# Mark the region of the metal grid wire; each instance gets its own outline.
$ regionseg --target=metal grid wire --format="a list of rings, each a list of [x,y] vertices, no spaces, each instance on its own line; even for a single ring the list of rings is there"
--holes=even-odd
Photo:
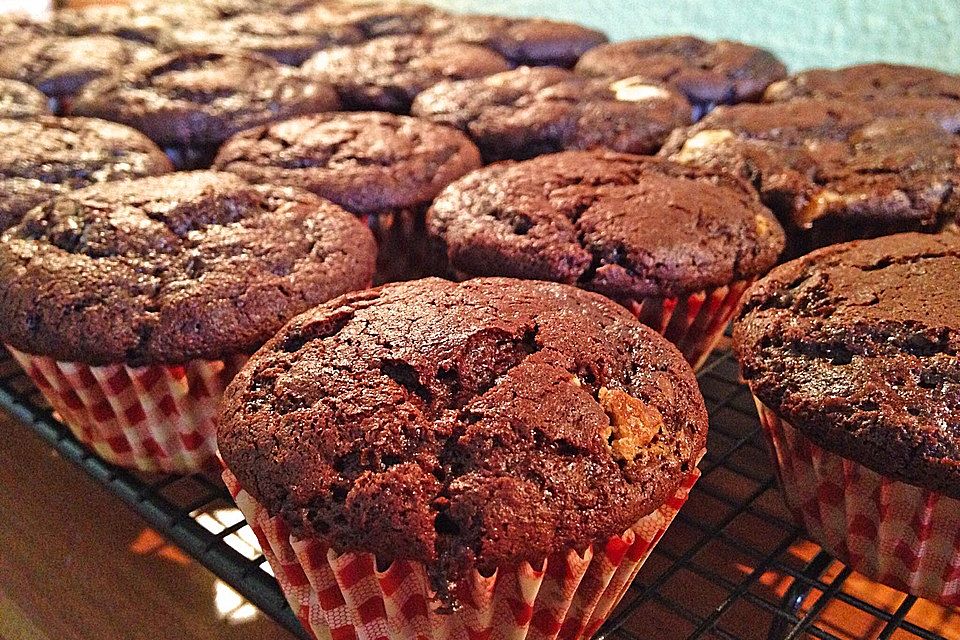
[[[708,453],[701,465],[703,474],[686,505],[642,569],[634,585],[597,637],[606,640],[673,639],[770,640],[875,638],[880,640],[908,638],[960,640],[960,610],[942,607],[871,582],[836,561],[802,536],[780,499],[749,391],[737,382],[736,364],[728,350],[716,353],[698,375],[711,418]],[[0,404],[32,428],[66,458],[71,460],[130,506],[154,528],[295,634],[306,638],[276,584],[255,539],[217,477],[198,475],[186,477],[130,473],[102,462],[74,440],[12,360],[0,358]]]

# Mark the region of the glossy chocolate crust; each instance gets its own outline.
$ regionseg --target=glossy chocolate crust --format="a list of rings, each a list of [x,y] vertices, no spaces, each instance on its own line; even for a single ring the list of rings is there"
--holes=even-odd
[[[721,172],[698,169],[647,157],[601,151],[583,152],[574,151],[544,156],[519,163],[498,163],[472,173],[448,187],[428,210],[427,227],[456,276],[497,275],[559,281],[596,291],[613,298],[674,297],[754,277],[773,267],[784,244],[783,230],[745,182]]]
[[[370,231],[348,212],[311,194],[287,187],[252,186],[233,174],[210,172],[181,172],[164,176],[101,184],[55,198],[31,211],[0,240],[0,338],[22,351],[93,365],[120,362],[133,365],[179,363],[194,359],[215,360],[232,354],[252,352],[295,314],[345,292],[368,286],[373,273],[376,249]]]
[[[305,189],[330,200],[357,214],[381,214],[407,209],[422,209],[449,183],[481,165],[479,152],[466,136],[452,129],[411,117],[376,112],[320,114],[293,119],[241,132],[226,142],[221,148],[214,162],[216,168],[234,172],[252,181],[291,185]]]
[[[720,107],[691,128],[674,131],[659,154],[690,165],[727,169],[751,182],[788,230],[795,251],[804,252],[827,244],[906,231],[936,232],[954,223],[960,207],[960,101],[939,98],[907,97],[868,100],[798,100],[781,103]]]
[[[129,125],[141,131],[162,145],[176,146],[217,145],[234,133],[268,122],[310,113],[339,109],[339,100],[330,84],[308,78],[264,56],[239,51],[198,49],[182,51],[125,67],[112,76],[90,84],[78,97],[72,108],[73,114],[100,117]]]
[[[625,310],[595,294],[558,284],[504,279],[478,279],[464,283],[427,279],[344,296],[295,318],[248,363],[227,390],[220,414],[218,440],[223,459],[245,488],[273,514],[282,516],[297,535],[318,538],[340,552],[373,552],[381,565],[403,558],[425,563],[442,601],[456,607],[458,581],[474,568],[483,573],[529,561],[538,567],[546,555],[572,546],[578,549],[620,533],[664,502],[694,465],[705,444],[707,417],[695,378],[679,352]]]
[[[764,102],[780,102],[803,98],[833,99],[842,98],[858,100],[876,98],[905,97],[936,97],[960,100],[960,76],[928,68],[884,63],[871,63],[834,69],[810,69],[796,74],[770,85],[764,93]]]
[[[513,70],[477,79],[441,82],[418,95],[412,106],[411,114],[464,130],[479,147],[486,163],[507,159],[523,160],[539,155],[566,150],[602,148],[631,153],[656,153],[672,129],[690,124],[691,106],[679,92],[665,85],[635,78],[617,81],[584,78],[566,70],[554,67],[522,67]]]
[[[685,93],[692,103],[700,105],[733,104],[758,100],[769,84],[786,76],[786,67],[770,52],[738,42],[724,40],[709,42],[690,36],[668,36],[664,37],[611,43],[593,48],[582,56],[576,67],[576,71],[585,75],[612,78],[639,76],[671,83]]]
[[[168,157],[144,135],[126,126],[92,118],[57,118],[49,116],[40,116],[26,120],[0,119],[0,195],[0,231],[17,224],[25,212],[55,195],[97,183],[163,174],[173,169]]]
[[[735,327],[734,341],[744,377],[759,400],[819,445],[862,464],[883,475],[960,498],[960,302],[960,235],[903,234],[829,247],[775,269],[748,292]]]

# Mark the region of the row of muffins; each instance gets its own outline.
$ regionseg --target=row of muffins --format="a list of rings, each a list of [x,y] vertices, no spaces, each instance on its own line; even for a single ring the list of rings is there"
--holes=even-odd
[[[785,175],[812,175],[813,186],[831,185],[825,204],[851,193],[842,179],[823,183],[823,176],[854,163],[853,176],[879,174],[877,194],[894,193],[936,212],[936,229],[952,216],[950,146],[950,76],[902,87],[908,70],[877,66],[833,73],[891,75],[891,81],[861,83],[896,97],[840,98],[854,114],[816,102],[731,116],[676,132],[674,161],[603,151],[573,151],[479,169],[483,159],[607,145],[637,114],[589,116],[615,94],[658,100],[650,112],[676,111],[678,90],[646,81],[603,81],[609,92],[596,99],[591,81],[561,70],[522,70],[434,87],[411,102],[418,114],[467,132],[380,112],[299,117],[241,132],[218,149],[214,166],[232,173],[199,172],[108,184],[65,194],[34,209],[0,242],[5,341],[73,427],[111,458],[132,465],[161,461],[171,434],[186,469],[198,464],[214,450],[210,431],[219,396],[248,354],[301,310],[369,282],[376,252],[369,230],[319,195],[374,223],[385,264],[386,247],[459,279],[489,274],[555,280],[580,287],[481,278],[459,285],[433,279],[349,294],[294,319],[240,371],[223,404],[219,443],[238,502],[263,539],[275,568],[306,573],[315,595],[285,584],[319,635],[334,628],[332,621],[408,637],[429,628],[431,637],[536,625],[544,633],[578,638],[595,630],[686,494],[705,442],[706,417],[691,374],[676,351],[635,319],[666,333],[693,363],[706,355],[750,280],[769,270],[783,246],[783,233],[772,214]],[[931,316],[923,307],[927,291],[950,291],[956,252],[949,237],[897,236],[883,244],[839,248],[811,256],[801,278],[785,267],[749,295],[737,349],[764,405],[805,434],[863,463],[896,481],[925,485],[941,505],[917,516],[935,519],[934,562],[904,582],[870,571],[902,588],[951,601],[950,507],[952,503],[950,398],[955,396],[955,309]],[[925,368],[908,364],[893,381],[922,375],[924,391],[887,426],[882,419],[900,387],[876,390],[876,348],[856,311],[831,317],[838,305],[848,309],[877,307],[880,338],[898,333],[883,310],[894,306],[909,357],[938,359]],[[906,448],[866,446],[842,448],[821,433],[853,386],[874,394],[842,425],[851,434],[865,423],[898,435]],[[833,251],[865,275],[849,284],[818,271]],[[909,274],[922,307],[877,292],[871,276],[899,294],[898,269]],[[742,79],[735,89],[715,88],[701,103],[759,97],[761,90]],[[823,357],[834,366],[827,379],[848,381],[820,408]],[[829,322],[806,343],[796,319],[811,312]],[[379,596],[348,586],[358,573],[381,584]],[[793,137],[779,133],[794,116],[809,128]],[[555,139],[535,135],[557,121],[570,122]],[[547,557],[533,602],[528,582]],[[814,188],[796,191],[791,207],[816,196]],[[917,476],[906,450],[929,462]],[[433,596],[458,615],[434,615]],[[800,74],[782,87],[818,86]],[[929,575],[940,573],[948,587],[928,589]],[[916,165],[910,183],[889,182]],[[710,83],[673,70],[692,87]],[[855,553],[824,542],[851,563]],[[405,584],[404,601],[394,600],[395,584]],[[925,100],[897,106],[912,91]],[[874,563],[887,552],[858,552]],[[637,127],[618,139],[643,139]],[[574,608],[580,597],[597,608]],[[897,463],[877,458],[887,448]]]

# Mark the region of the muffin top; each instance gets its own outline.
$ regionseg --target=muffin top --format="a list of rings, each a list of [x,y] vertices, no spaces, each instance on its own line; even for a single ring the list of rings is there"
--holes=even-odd
[[[28,84],[14,80],[0,78],[0,118],[8,119],[29,118],[44,115],[50,115],[47,97],[41,92]]]
[[[179,29],[169,32],[158,40],[157,47],[166,50],[209,48],[239,49],[265,55],[283,64],[298,66],[319,50],[334,46],[357,43],[363,39],[363,35],[358,29],[344,25],[330,25],[311,18],[306,14],[295,14],[291,16],[280,13],[259,13],[241,15],[227,20],[211,22],[188,29]]]
[[[221,14],[211,3],[183,0],[132,0],[121,4],[103,4],[57,10],[53,15],[51,23],[57,33],[70,36],[79,36],[101,34],[113,35],[121,38],[152,44],[165,34],[176,29],[192,27],[222,18]]]
[[[657,38],[619,42],[599,46],[585,53],[575,67],[578,72],[586,75],[613,78],[620,78],[637,75],[654,80],[668,81],[680,89],[693,103],[726,104],[758,100],[769,83],[786,77],[786,67],[768,51],[737,42],[723,40],[709,42],[690,36],[669,36]]]
[[[408,113],[413,100],[418,93],[443,80],[481,77],[510,69],[510,64],[506,59],[488,48],[454,42],[445,43],[429,37],[403,35],[378,38],[359,45],[340,47],[318,52],[304,64],[303,69],[308,75],[332,83],[336,88],[346,108]]]
[[[864,101],[836,100],[799,100],[781,103],[718,108],[691,128],[674,132],[660,153],[674,160],[700,166],[723,167],[755,183],[764,201],[789,223],[804,230],[828,219],[895,222],[909,221],[934,230],[955,217],[960,205],[960,195],[954,187],[960,178],[960,101],[930,98],[899,98]]]
[[[304,114],[338,109],[339,102],[335,92],[327,83],[307,78],[267,57],[249,53],[220,50],[186,50],[125,67],[114,75],[91,84],[78,97],[73,107],[73,113],[101,117],[131,125],[163,145],[218,144],[236,132],[268,122]]]
[[[733,337],[745,380],[765,405],[825,448],[887,476],[960,498],[960,304],[956,293],[960,286],[960,235],[902,234],[832,246],[777,268],[748,292]]]
[[[487,47],[496,51],[515,65],[553,65],[571,68],[587,50],[607,42],[608,38],[604,33],[578,24],[537,18],[521,18],[490,15],[466,14],[438,16],[428,22],[424,34],[452,42],[463,42]]]
[[[678,296],[760,275],[774,264],[785,243],[781,227],[745,182],[725,173],[693,168],[652,158],[601,151],[570,151],[516,163],[499,163],[474,172],[449,186],[436,200],[427,214],[428,233],[444,247],[452,270],[461,276],[497,275],[557,281],[577,285],[613,297]]]
[[[52,96],[74,95],[90,82],[113,72],[119,67],[151,58],[157,53],[152,47],[108,35],[94,35],[74,38],[55,36],[35,39],[21,45],[5,49],[0,57],[0,76],[25,82]]]
[[[314,19],[331,24],[348,26],[360,30],[366,40],[392,35],[422,34],[432,20],[448,14],[432,6],[413,2],[400,2],[389,0],[325,0],[314,4],[304,11]]]
[[[236,173],[251,181],[291,185],[303,188],[335,202],[357,214],[377,214],[426,206],[449,182],[480,166],[480,156],[475,146],[460,132],[419,119],[384,113],[364,112],[317,114],[280,122],[239,133],[222,146],[214,162],[216,168]]]
[[[960,100],[960,76],[945,73],[934,69],[885,63],[870,63],[835,69],[814,69],[803,71],[784,80],[771,84],[764,93],[764,102],[779,102],[801,98],[813,98],[828,99],[839,98],[858,99],[887,98],[901,96],[936,97]]]
[[[125,126],[96,119],[40,117],[28,120],[0,119],[0,195],[0,232],[16,224],[25,212],[56,194],[102,182],[161,174],[173,170],[170,161],[158,147],[142,134]]]
[[[475,569],[489,576],[493,569],[529,561],[537,567],[548,554],[573,546],[579,549],[619,534],[661,505],[693,468],[706,443],[707,417],[694,376],[677,350],[619,306],[597,295],[560,284],[502,279],[477,279],[462,284],[431,278],[344,296],[296,318],[252,358],[226,391],[219,420],[218,440],[223,459],[244,487],[274,515],[281,515],[299,536],[318,538],[340,552],[365,551],[384,561],[406,559],[427,563],[440,599],[456,605],[457,581]]]
[[[464,130],[479,147],[486,162],[508,159],[526,159],[538,155],[570,149],[587,149],[601,147],[629,153],[654,153],[673,129],[690,123],[691,107],[682,95],[667,86],[634,78],[613,82],[596,79],[587,79],[556,67],[522,67],[483,78],[441,82],[417,96],[411,108],[412,114]]]
[[[24,44],[38,38],[44,37],[52,34],[51,26],[49,22],[38,20],[24,13],[9,12],[1,12],[0,17],[0,50]]]
[[[231,354],[252,352],[295,314],[338,295],[368,285],[373,272],[376,251],[372,235],[360,221],[330,202],[288,187],[250,185],[233,174],[209,172],[181,172],[158,177],[99,184],[55,198],[34,209],[0,239],[0,338],[20,350],[64,361],[78,361],[93,365],[117,362],[135,365],[154,363],[179,363],[194,359],[215,360]]]

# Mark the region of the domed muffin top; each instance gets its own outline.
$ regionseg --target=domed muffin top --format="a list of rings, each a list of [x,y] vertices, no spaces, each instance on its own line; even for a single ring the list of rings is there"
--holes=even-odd
[[[374,271],[375,247],[371,234],[355,217],[314,195],[284,187],[252,186],[231,173],[193,172],[96,185],[60,196],[32,210],[0,239],[0,336],[4,342],[26,352],[95,365],[114,362],[171,364],[194,359],[215,360],[231,354],[252,352],[293,315],[344,292],[367,286]]]
[[[960,176],[960,101],[919,97],[900,97],[865,101],[808,99],[768,104],[746,104],[718,108],[691,128],[674,131],[659,154],[686,164],[724,168],[753,182],[766,202],[784,222],[803,230],[833,221],[840,224],[875,223],[911,223],[934,231],[955,217],[960,206],[957,188]]]
[[[786,76],[786,67],[768,51],[737,42],[722,40],[711,43],[691,36],[668,36],[655,38],[610,43],[593,48],[582,56],[576,67],[576,71],[585,75],[612,78],[639,76],[654,80],[668,81],[685,93],[692,103],[707,104],[731,104],[758,99],[769,84]]]
[[[409,112],[412,101],[418,93],[443,80],[480,77],[507,70],[511,65],[505,58],[488,48],[455,41],[445,42],[434,38],[414,35],[399,35],[377,38],[358,45],[338,47],[318,52],[303,65],[304,74],[334,84],[346,109],[385,111],[403,114]]]
[[[833,69],[809,69],[772,84],[764,92],[764,102],[779,102],[802,98],[819,98],[828,99],[837,98],[858,99],[885,98],[903,96],[948,98],[960,101],[960,76],[928,68],[886,63],[871,63]]]
[[[303,114],[338,109],[339,101],[335,92],[329,84],[304,77],[295,70],[265,56],[241,51],[194,49],[156,57],[145,62],[124,67],[115,74],[92,83],[78,96],[71,113],[98,117],[130,125],[163,145],[218,144],[234,133],[254,126]]]
[[[444,247],[451,269],[459,275],[498,275],[558,281],[576,285],[614,297],[678,296],[760,275],[774,264],[784,244],[783,230],[746,183],[722,172],[696,169],[648,157],[600,151],[586,152],[570,151],[516,163],[498,163],[474,172],[449,186],[433,203],[427,217],[428,232]]]
[[[0,118],[9,118],[13,119],[28,118],[44,115],[51,115],[48,103],[48,98],[42,92],[27,84],[19,81],[0,78]]]
[[[144,135],[126,126],[93,118],[58,118],[47,116],[38,116],[30,119],[0,119],[0,195],[0,231],[15,225],[26,211],[59,193],[101,182],[156,175],[172,171],[172,166],[166,155]]]
[[[826,449],[866,465],[881,474],[960,498],[960,298],[960,235],[901,234],[829,247],[779,267],[749,290],[733,336],[743,375],[760,401]]]
[[[296,317],[251,359],[226,391],[219,420],[219,445],[225,462],[243,486],[274,515],[282,515],[297,535],[316,537],[338,551],[371,552],[383,563],[404,558],[427,563],[440,597],[456,596],[456,582],[473,568],[483,572],[528,560],[537,566],[550,553],[573,546],[579,548],[621,533],[664,502],[693,468],[706,443],[707,415],[693,375],[677,350],[619,306],[595,294],[558,284],[500,279],[477,279],[462,284],[431,278],[347,295]]]
[[[522,160],[547,153],[573,149],[605,148],[630,153],[655,153],[673,129],[691,123],[691,106],[679,92],[665,85],[635,78],[613,81],[585,78],[567,70],[554,67],[522,67],[482,78],[438,83],[417,96],[411,108],[412,114],[463,130],[476,142],[487,162],[509,159]]]
[[[316,114],[288,120],[238,133],[222,146],[214,162],[216,168],[237,173],[250,181],[285,184],[301,187],[337,203],[356,214],[376,214],[426,206],[449,182],[480,166],[480,155],[475,146],[460,132],[416,118],[376,112]]]

